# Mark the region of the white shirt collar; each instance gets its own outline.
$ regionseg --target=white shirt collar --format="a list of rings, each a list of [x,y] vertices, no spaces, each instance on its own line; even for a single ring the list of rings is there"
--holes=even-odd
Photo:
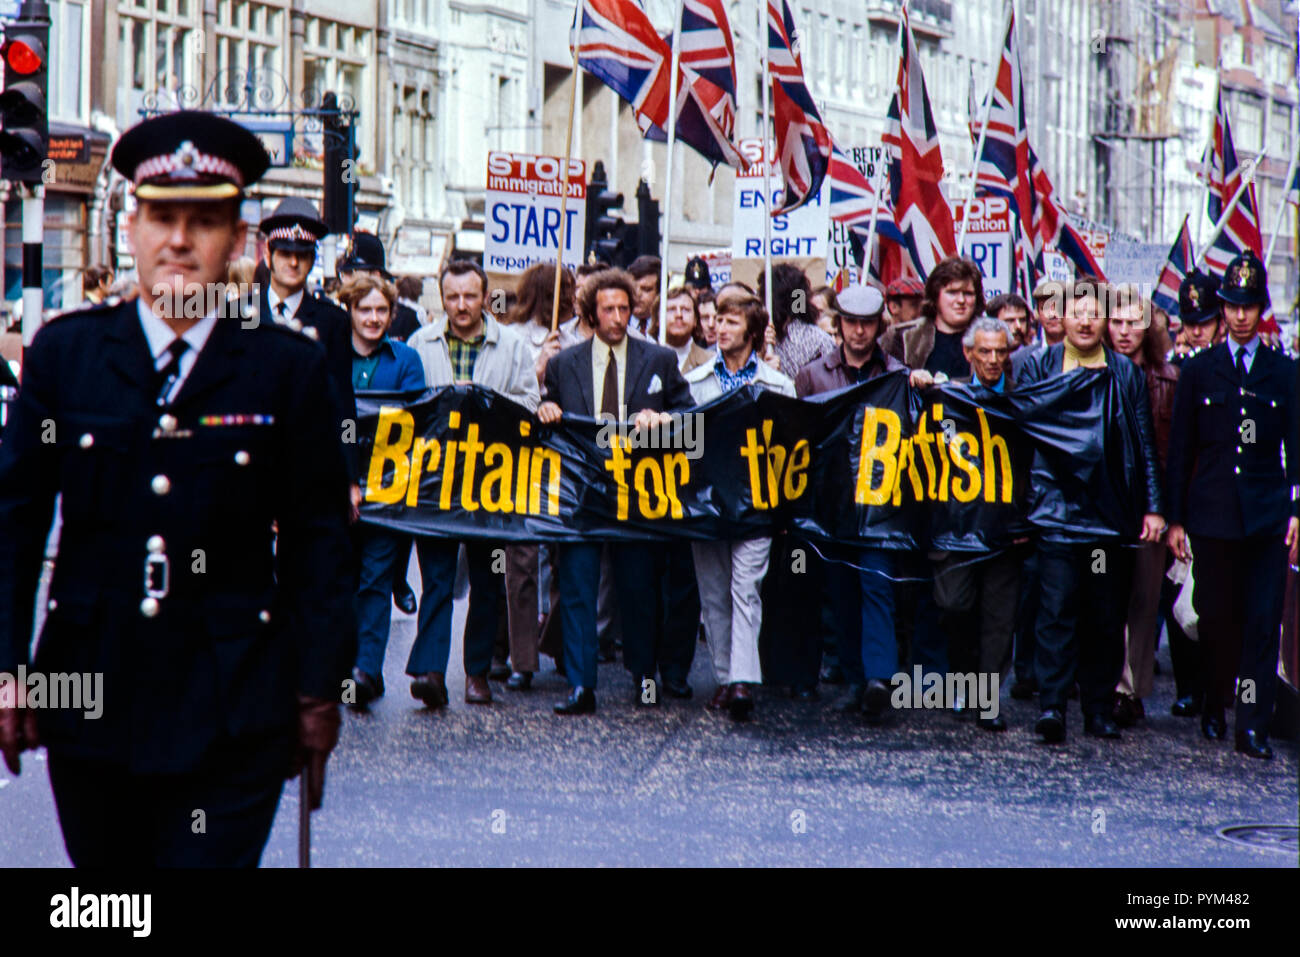
[[[676,354],[678,358],[679,369],[687,360],[692,350],[693,340],[689,339],[681,346],[669,346]]]
[[[1253,359],[1255,353],[1260,343],[1260,339],[1257,333],[1249,340],[1242,345],[1234,340],[1230,340],[1230,344],[1231,354],[1234,360],[1238,352],[1244,350],[1248,359]]]
[[[176,333],[172,329],[164,320],[155,315],[140,296],[137,300],[137,312],[152,356],[156,364],[176,337]],[[182,362],[191,357],[196,357],[205,344],[217,322],[216,313],[200,319],[181,336],[190,347]]]
[[[304,297],[305,289],[300,289],[281,300],[268,282],[267,296],[273,319],[279,319],[277,307],[282,300],[286,305],[288,318],[294,317]]]

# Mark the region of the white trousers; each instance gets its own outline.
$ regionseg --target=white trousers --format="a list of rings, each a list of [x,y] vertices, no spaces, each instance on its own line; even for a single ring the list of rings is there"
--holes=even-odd
[[[707,639],[719,683],[761,683],[762,678],[758,647],[758,641],[762,618],[760,588],[768,567],[771,540],[767,537],[747,540],[691,542]]]

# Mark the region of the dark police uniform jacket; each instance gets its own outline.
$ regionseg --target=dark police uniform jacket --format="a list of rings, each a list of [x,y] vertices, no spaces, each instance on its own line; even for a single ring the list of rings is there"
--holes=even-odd
[[[336,433],[343,436],[343,420],[356,421],[356,408],[354,391],[352,385],[352,358],[351,319],[346,311],[329,301],[304,290],[297,311],[292,318],[298,320],[304,328],[314,328],[316,339],[325,350],[332,397],[340,425],[336,426]],[[275,321],[264,286],[260,298],[261,318],[265,321]],[[351,460],[355,445],[350,445],[345,450],[351,475],[357,471]]]
[[[1300,411],[1297,407],[1297,362],[1259,343],[1243,386],[1234,365],[1228,343],[1220,343],[1189,358],[1184,363],[1176,391],[1168,457],[1169,522],[1183,525],[1193,535],[1232,540],[1258,535],[1283,535],[1289,518],[1300,514],[1295,486],[1300,482]],[[1254,441],[1244,441],[1243,422],[1254,422]]]
[[[212,746],[294,736],[298,693],[336,700],[351,666],[355,643],[347,532],[347,477],[336,427],[330,420],[326,358],[319,345],[291,329],[265,322],[246,329],[237,317],[219,319],[169,408],[156,406],[156,372],[133,299],[56,318],[40,330],[26,354],[22,387],[0,448],[0,672],[28,662],[34,596],[57,492],[62,494],[62,530],[35,667],[43,672],[103,673],[102,717],[87,721],[79,710],[43,711],[37,715],[44,743],[67,754],[124,763],[135,773],[180,773],[196,768]]]

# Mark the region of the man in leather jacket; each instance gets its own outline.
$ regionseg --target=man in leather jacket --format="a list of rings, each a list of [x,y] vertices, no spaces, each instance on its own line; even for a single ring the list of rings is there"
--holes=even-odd
[[[1119,738],[1120,730],[1109,715],[1111,694],[1122,673],[1124,661],[1124,629],[1133,572],[1133,558],[1126,537],[1105,537],[1063,528],[1045,530],[1039,545],[1040,605],[1037,618],[1035,667],[1042,713],[1034,729],[1048,743],[1059,743],[1066,738],[1065,701],[1077,674],[1086,733],[1096,737]],[[1083,279],[1066,292],[1064,320],[1066,338],[1022,365],[1021,387],[1081,368],[1107,368],[1115,378],[1127,415],[1118,416],[1122,427],[1137,429],[1127,444],[1140,455],[1145,513],[1138,536],[1143,541],[1157,541],[1164,533],[1160,479],[1147,386],[1143,372],[1129,359],[1104,346],[1108,299],[1107,289],[1092,281]],[[1130,537],[1139,532],[1136,528],[1125,531]]]

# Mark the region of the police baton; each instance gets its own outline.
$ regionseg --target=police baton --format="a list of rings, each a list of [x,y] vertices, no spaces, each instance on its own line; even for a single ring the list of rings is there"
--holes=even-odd
[[[305,765],[300,774],[299,782],[300,790],[298,868],[302,869],[310,868],[311,833],[310,814],[310,795],[308,783],[309,770]]]

